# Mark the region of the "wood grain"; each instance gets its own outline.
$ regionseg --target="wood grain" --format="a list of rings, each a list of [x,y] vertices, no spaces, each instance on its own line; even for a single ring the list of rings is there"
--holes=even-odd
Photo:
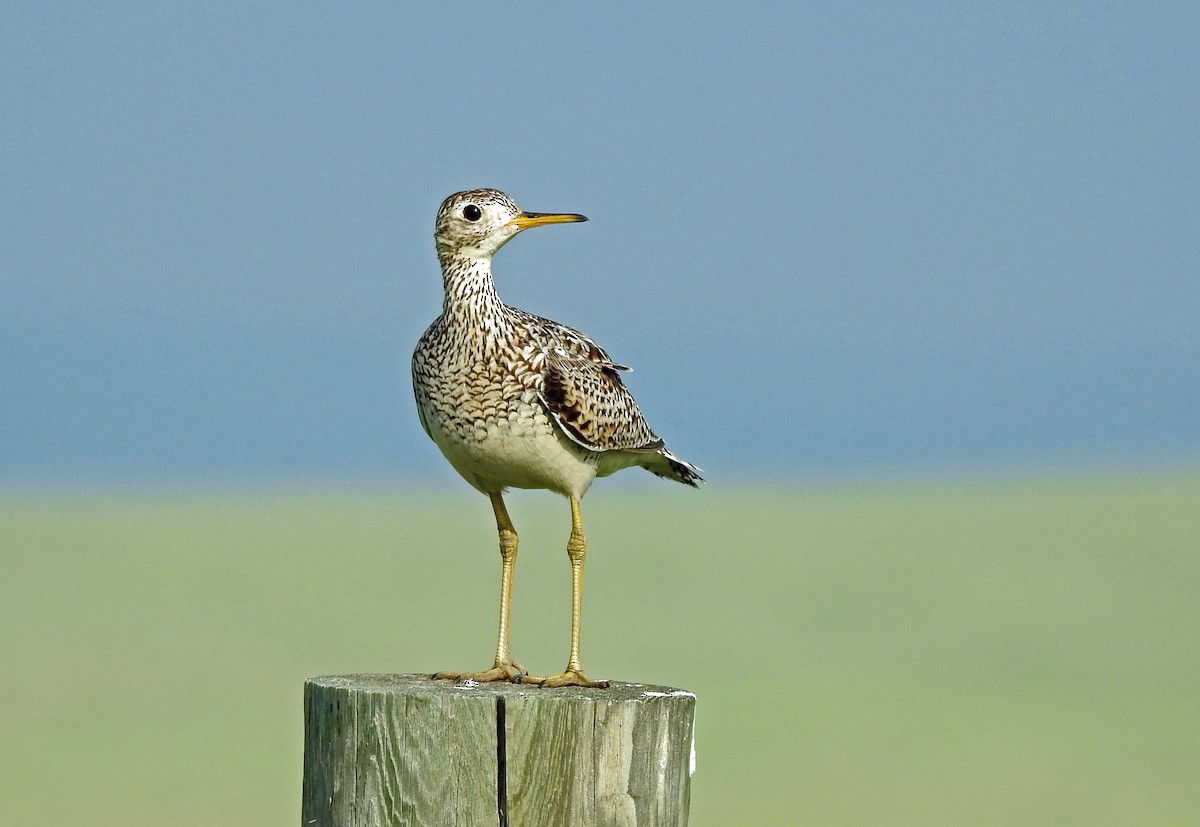
[[[458,685],[420,675],[348,675],[312,678],[305,685],[305,741],[302,822],[303,827],[391,827],[395,825],[499,825],[503,827],[588,827],[681,827],[687,824],[695,696],[678,689],[616,682],[606,689],[577,688],[545,689],[504,683]]]

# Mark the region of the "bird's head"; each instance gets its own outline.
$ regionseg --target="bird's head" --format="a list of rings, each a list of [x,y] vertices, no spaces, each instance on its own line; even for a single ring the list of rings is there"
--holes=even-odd
[[[472,258],[489,258],[522,229],[549,224],[587,221],[586,217],[576,214],[545,214],[525,212],[506,194],[494,189],[476,189],[456,193],[445,199],[438,212],[435,227],[435,239],[439,257],[450,257],[462,255]]]

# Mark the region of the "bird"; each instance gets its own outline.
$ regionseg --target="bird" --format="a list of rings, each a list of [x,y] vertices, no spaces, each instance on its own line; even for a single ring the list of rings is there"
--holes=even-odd
[[[607,682],[589,680],[581,665],[579,647],[583,575],[587,546],[579,505],[594,480],[637,465],[658,476],[697,488],[703,481],[700,469],[673,454],[647,423],[620,374],[629,368],[612,360],[604,349],[578,330],[505,304],[498,296],[492,273],[492,257],[518,233],[534,227],[587,221],[585,216],[573,213],[535,213],[522,210],[507,193],[485,187],[454,193],[442,202],[435,220],[435,246],[442,273],[444,293],[442,312],[418,340],[412,360],[414,394],[421,426],[453,467],[470,485],[491,499],[502,560],[499,626],[493,667],[475,672],[438,672],[433,677],[464,682],[508,681],[547,687],[570,686],[605,687]],[[569,660],[563,672],[543,677],[531,676],[509,653],[510,598],[519,539],[502,496],[511,489],[546,489],[568,498],[572,522],[566,549],[571,569],[572,605]]]

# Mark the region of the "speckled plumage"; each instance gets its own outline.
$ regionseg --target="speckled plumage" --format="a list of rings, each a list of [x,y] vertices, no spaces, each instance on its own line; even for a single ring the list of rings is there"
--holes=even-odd
[[[413,355],[414,390],[422,426],[460,474],[478,489],[488,494],[509,488],[544,488],[580,498],[594,479],[634,465],[692,486],[702,481],[696,468],[671,454],[646,421],[618,373],[626,368],[613,361],[599,345],[575,329],[503,304],[497,295],[491,273],[491,256],[522,228],[517,219],[538,215],[523,212],[507,195],[493,189],[459,192],[446,199],[438,213],[435,235],[445,286],[443,313],[423,334]],[[586,220],[581,216],[557,216],[545,223]]]
[[[494,667],[478,672],[441,672],[436,677],[480,681],[512,680],[546,686],[604,686],[585,676],[578,656],[585,545],[579,502],[595,478],[635,465],[695,487],[701,480],[697,469],[670,453],[646,422],[619,374],[622,369],[596,343],[575,329],[503,304],[497,295],[491,273],[491,257],[523,228],[585,220],[574,214],[537,214],[524,212],[506,195],[494,189],[459,192],[444,200],[436,220],[435,239],[445,287],[443,314],[423,333],[412,358],[414,388],[421,424],[455,469],[476,488],[489,496],[495,514],[502,561],[500,615]],[[568,496],[573,524],[567,546],[572,572],[572,616],[570,656],[564,673],[531,679],[509,653],[510,594],[519,538],[504,505],[502,492],[509,488],[545,488]]]

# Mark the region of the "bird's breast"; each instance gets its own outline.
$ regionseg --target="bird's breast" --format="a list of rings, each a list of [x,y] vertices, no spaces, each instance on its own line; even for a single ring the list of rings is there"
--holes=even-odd
[[[493,340],[487,348],[446,340],[447,332],[430,331],[419,344],[413,358],[414,389],[421,421],[432,439],[459,473],[476,487],[487,492],[509,487],[543,488],[582,495],[595,475],[595,458],[565,438],[538,397],[541,389],[541,352],[536,348],[501,339]]]
[[[414,390],[423,421],[435,440],[434,428],[462,439],[480,438],[488,428],[504,423],[504,427],[512,427],[544,415],[537,400],[542,377],[535,356],[509,337],[497,335],[478,335],[479,331],[453,326],[434,324],[417,345],[413,360]]]

